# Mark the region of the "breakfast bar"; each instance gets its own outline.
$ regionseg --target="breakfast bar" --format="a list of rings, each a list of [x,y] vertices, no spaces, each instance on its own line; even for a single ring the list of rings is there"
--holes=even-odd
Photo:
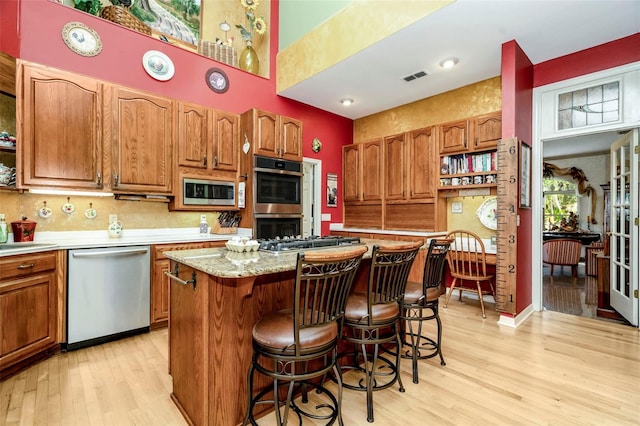
[[[246,374],[252,357],[252,329],[254,324],[267,313],[291,307],[297,251],[282,252],[275,254],[261,251],[240,253],[221,248],[165,252],[165,256],[171,259],[170,315],[169,324],[169,372],[173,379],[173,390],[171,397],[190,424],[198,425],[236,425],[242,422],[247,405],[247,391]],[[367,273],[366,259],[370,259],[373,245],[378,244],[391,245],[404,243],[400,241],[374,240],[364,239],[360,242],[369,246],[355,281],[360,282]],[[256,392],[269,385],[265,377],[257,377],[253,387]],[[353,246],[337,246],[330,250],[349,250]]]

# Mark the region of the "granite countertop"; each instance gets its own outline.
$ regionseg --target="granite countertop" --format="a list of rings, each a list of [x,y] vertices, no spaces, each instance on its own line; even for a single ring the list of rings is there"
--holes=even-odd
[[[298,251],[272,253],[263,251],[239,253],[222,248],[185,250],[164,252],[164,256],[183,264],[213,276],[224,278],[241,278],[294,270],[296,265]],[[402,241],[367,239],[361,239],[361,243],[369,247],[362,258],[370,258],[372,250],[374,245],[398,245],[406,243]],[[320,250],[345,251],[352,249],[355,245],[345,245],[324,248]]]
[[[237,234],[199,234],[199,228],[165,228],[161,229],[125,229],[120,238],[110,238],[106,230],[102,231],[79,231],[57,232],[36,232],[34,242],[28,242],[14,243],[11,233],[8,243],[0,244],[0,257],[21,254],[40,252],[51,250],[108,247],[116,247],[161,244],[219,241],[226,241],[235,236],[252,236],[252,230],[243,228],[239,229]]]

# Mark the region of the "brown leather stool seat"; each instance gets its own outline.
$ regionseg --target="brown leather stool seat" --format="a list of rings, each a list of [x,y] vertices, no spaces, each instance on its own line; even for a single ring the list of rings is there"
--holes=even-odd
[[[350,295],[346,305],[343,340],[354,347],[353,352],[341,353],[339,357],[345,360],[341,369],[348,371],[343,380],[343,386],[349,389],[367,392],[367,420],[373,423],[373,392],[387,388],[398,382],[400,391],[404,392],[400,372],[400,364],[401,340],[399,332],[400,302],[403,296],[408,276],[417,253],[423,243],[421,241],[391,246],[373,246],[366,293],[355,293]]]
[[[442,326],[438,311],[439,299],[441,292],[441,286],[446,259],[452,240],[437,240],[433,239],[430,243],[424,266],[422,282],[408,281],[406,287],[402,304],[402,313],[401,318],[406,324],[403,336],[403,345],[409,349],[403,351],[402,357],[412,359],[413,383],[419,383],[418,374],[418,360],[431,358],[439,354],[441,365],[446,365],[442,355],[441,346]],[[426,335],[423,331],[423,322],[436,319],[437,335],[435,339]]]
[[[255,425],[254,410],[257,405],[272,404],[278,425],[286,425],[291,414],[301,422],[303,415],[318,420],[327,420],[329,425],[337,421],[342,425],[341,407],[342,393],[342,382],[340,366],[337,362],[337,344],[341,331],[346,301],[356,272],[367,247],[359,246],[348,250],[336,251],[321,250],[298,254],[292,308],[268,313],[254,325],[252,333],[253,355],[248,374],[248,407],[243,423]],[[254,375],[257,371],[272,381],[272,386],[266,386],[259,390],[254,390]],[[331,370],[339,386],[336,396],[322,384]],[[316,389],[317,398],[323,401],[308,407],[308,388]],[[296,393],[302,393],[301,403],[293,399]]]

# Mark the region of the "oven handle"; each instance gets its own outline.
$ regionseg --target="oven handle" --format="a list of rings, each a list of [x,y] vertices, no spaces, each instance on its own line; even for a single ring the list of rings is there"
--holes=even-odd
[[[290,171],[277,169],[259,168],[254,168],[254,172],[258,173],[279,174],[295,176],[303,176],[303,173],[301,172]]]

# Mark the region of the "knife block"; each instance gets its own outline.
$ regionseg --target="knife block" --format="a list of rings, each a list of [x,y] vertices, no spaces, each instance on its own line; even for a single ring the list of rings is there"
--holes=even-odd
[[[210,233],[215,234],[236,234],[238,229],[238,227],[237,226],[233,227],[223,227],[217,222],[215,222],[213,226],[211,228]]]

